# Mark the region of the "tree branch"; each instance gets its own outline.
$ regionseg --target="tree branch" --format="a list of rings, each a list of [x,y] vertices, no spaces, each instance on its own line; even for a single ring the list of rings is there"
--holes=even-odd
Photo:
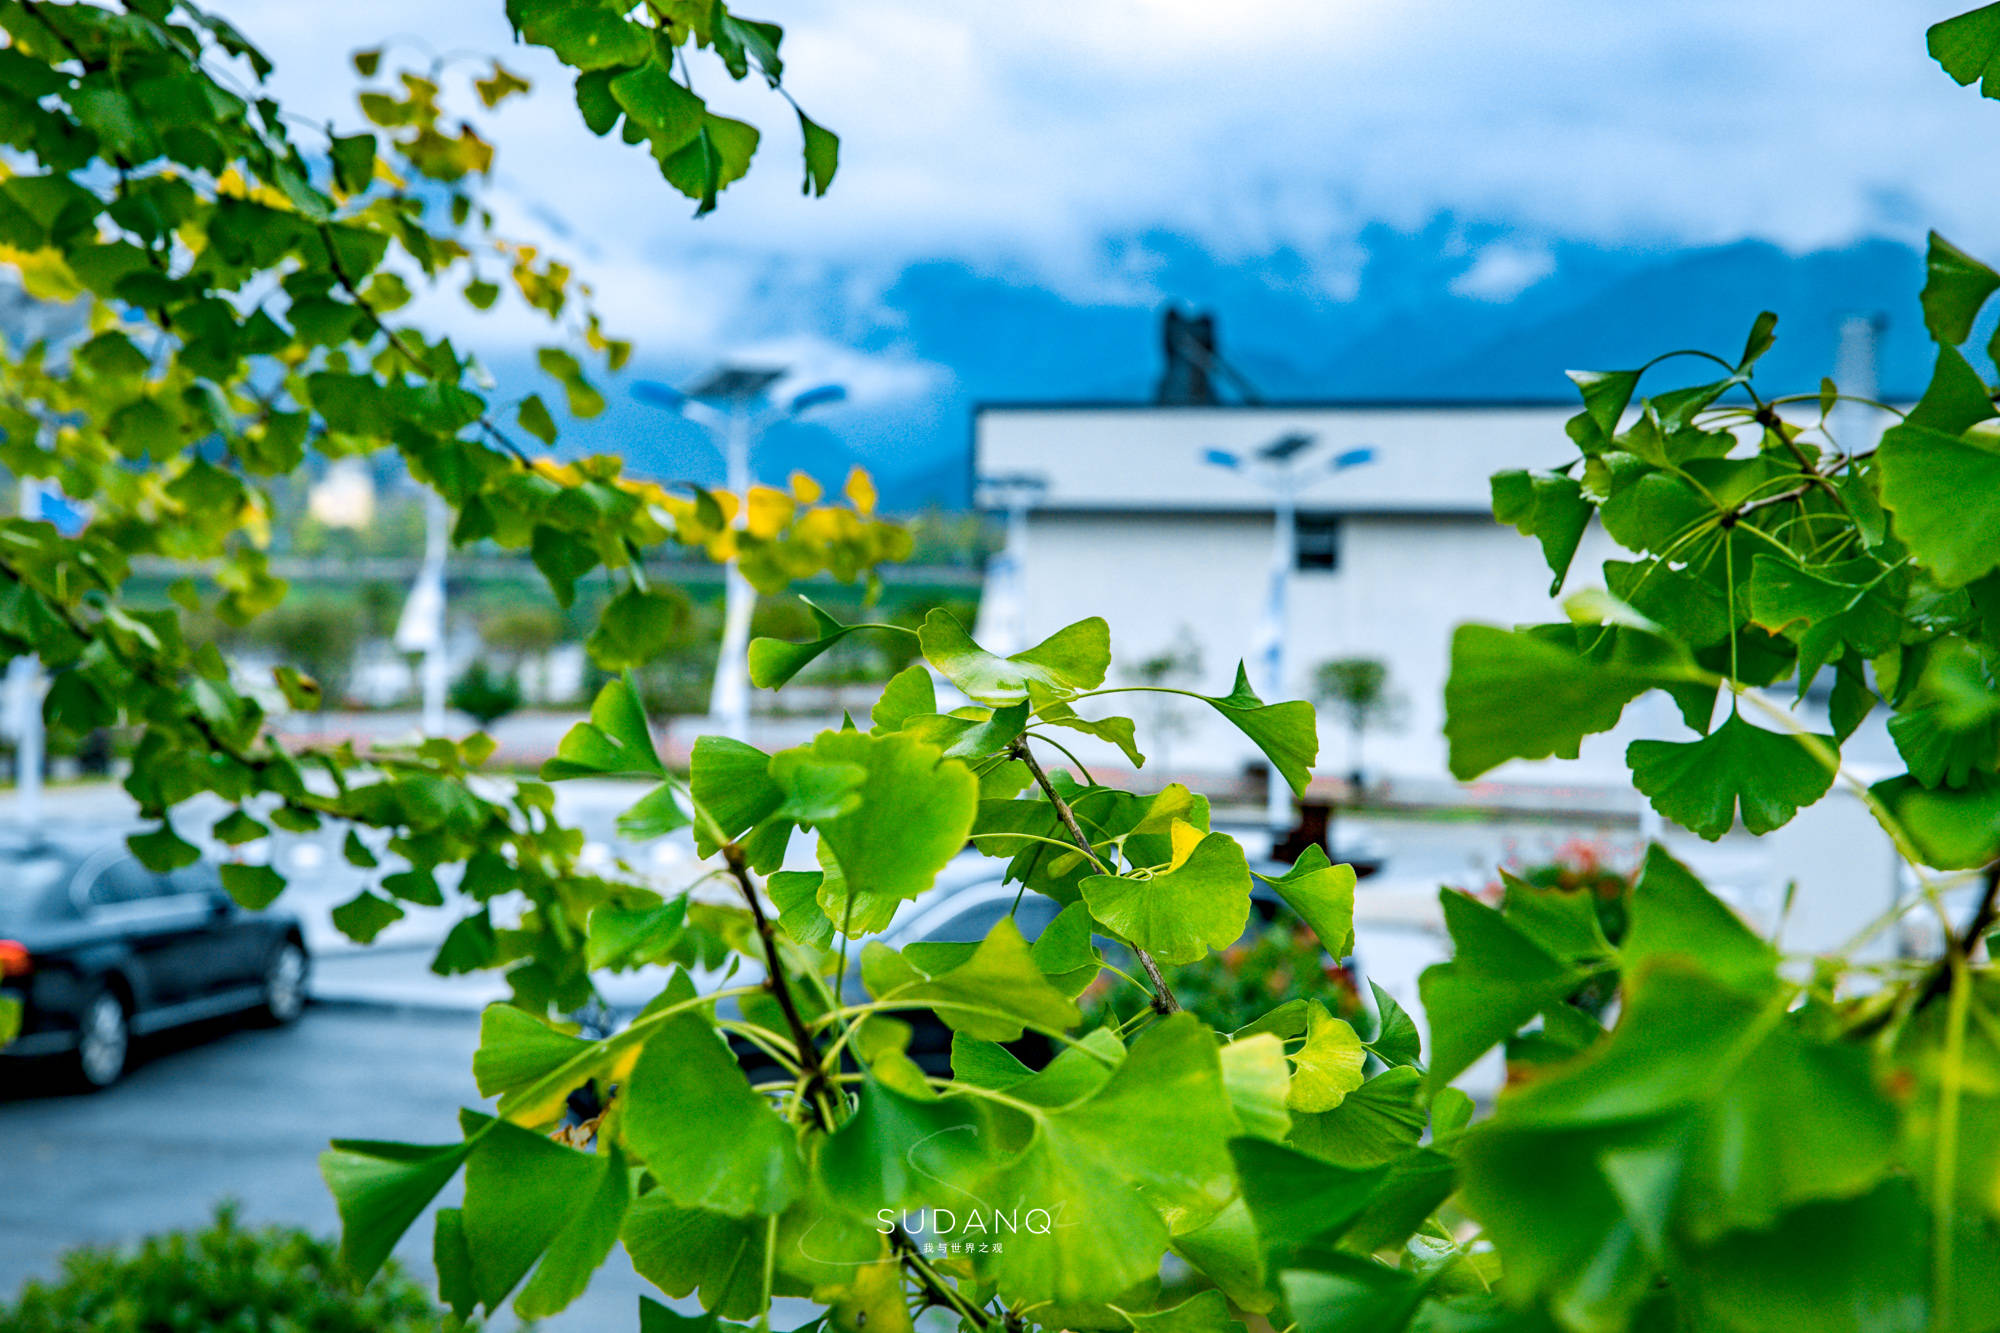
[[[1985,866],[1983,873],[1984,888],[1972,914],[1962,929],[1954,933],[1948,931],[1944,956],[1936,963],[1912,1010],[1918,1010],[1949,991],[1954,973],[1954,961],[1963,961],[1980,938],[2000,914],[2000,859]]]
[[[750,910],[765,953],[767,968],[766,989],[772,993],[784,1015],[796,1048],[800,1068],[805,1080],[808,1104],[817,1105],[816,1098],[825,1086],[824,1070],[819,1051],[798,1009],[780,959],[776,936],[753,883],[741,848],[733,841],[721,846],[721,853]]]
[[[1069,806],[1054,788],[1046,772],[1034,757],[1025,737],[1016,739],[1010,752],[1024,763],[1052,806],[1061,822],[1079,849],[1103,872],[1110,873],[1096,855]],[[1154,989],[1153,1008],[1162,1015],[1179,1012],[1182,1008],[1164,978],[1157,964],[1147,951],[1134,945],[1134,950]]]

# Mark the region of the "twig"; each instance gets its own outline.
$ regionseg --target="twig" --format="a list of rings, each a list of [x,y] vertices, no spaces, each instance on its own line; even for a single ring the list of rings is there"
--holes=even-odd
[[[1973,946],[1992,924],[2000,910],[2000,859],[1985,866],[1983,873],[1984,887],[1975,909],[1961,930],[1947,933],[1945,953],[1932,967],[1929,978],[1912,1007],[1913,1013],[1950,990],[1957,967],[1967,959]]]
[[[1025,764],[1077,846],[1103,873],[1110,873],[1096,854],[1070,808],[1053,786],[1046,772],[1034,757],[1025,737],[1016,740],[1011,748],[1011,753]],[[1153,1008],[1160,1014],[1171,1014],[1182,1009],[1150,954],[1135,944],[1133,949],[1154,987]]]
[[[775,934],[749,873],[741,847],[729,841],[721,847],[722,855],[748,906],[765,953],[767,965],[766,989],[772,993],[785,1017],[797,1050],[799,1064],[809,1100],[824,1088],[824,1072],[819,1052],[797,1007],[781,963]]]

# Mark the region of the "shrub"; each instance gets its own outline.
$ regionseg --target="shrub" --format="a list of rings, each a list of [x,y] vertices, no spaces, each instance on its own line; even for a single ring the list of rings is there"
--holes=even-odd
[[[1293,1000],[1316,1000],[1341,1019],[1354,1019],[1363,1012],[1354,974],[1339,960],[1330,957],[1315,934],[1306,926],[1283,919],[1252,928],[1243,940],[1176,974],[1175,990],[1180,1003],[1217,1031],[1232,1032],[1247,1026],[1280,1005]],[[1147,1008],[1145,997],[1116,984],[1117,979],[1107,971],[1094,980],[1081,999],[1087,1022],[1127,1023]],[[1138,967],[1129,956],[1118,959],[1120,966]]]
[[[0,1333],[396,1333],[432,1333],[448,1326],[451,1317],[392,1264],[364,1289],[357,1290],[341,1269],[336,1246],[300,1229],[278,1226],[248,1228],[239,1223],[235,1204],[223,1203],[205,1230],[171,1232],[146,1238],[136,1248],[88,1247],[71,1251],[62,1259],[62,1277],[55,1282],[29,1281],[15,1304],[0,1307]]]

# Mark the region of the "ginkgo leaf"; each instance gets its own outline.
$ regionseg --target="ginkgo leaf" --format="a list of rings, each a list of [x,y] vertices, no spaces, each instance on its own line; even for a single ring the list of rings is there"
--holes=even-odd
[[[611,1159],[581,1152],[506,1121],[491,1122],[480,1116],[474,1121],[480,1133],[467,1162],[463,1218],[464,1234],[474,1290],[489,1312],[497,1309],[578,1214],[587,1209],[598,1194]]]
[[[1567,377],[1577,386],[1584,403],[1584,418],[1595,428],[1597,440],[1605,440],[1615,434],[1642,373],[1636,370],[1602,371],[1573,371],[1566,371]]]
[[[1276,1142],[1284,1141],[1291,1122],[1287,1102],[1292,1081],[1281,1038],[1267,1032],[1234,1039],[1219,1050],[1224,1082],[1241,1132]]]
[[[1174,830],[1191,832],[1196,840],[1182,851],[1174,867],[1147,877],[1092,875],[1081,881],[1081,893],[1096,921],[1165,963],[1188,964],[1237,941],[1248,922],[1250,875],[1244,853],[1232,837],[1223,833],[1200,834],[1184,823],[1177,823]]]
[[[1796,735],[1762,730],[1735,713],[1709,735],[1690,742],[1634,741],[1626,752],[1635,785],[1661,814],[1709,841],[1721,838],[1733,825],[1740,805],[1742,821],[1750,832],[1761,835],[1785,824],[1803,807],[1818,801],[1831,788],[1834,772]],[[1814,738],[1832,753],[1836,744],[1829,735]]]
[[[1284,875],[1276,877],[1259,875],[1314,932],[1324,949],[1336,959],[1346,957],[1354,948],[1353,917],[1356,873],[1352,865],[1331,863],[1324,849],[1316,844],[1307,849]]]
[[[1749,588],[1750,617],[1763,628],[1790,636],[1798,645],[1801,689],[1827,664],[1850,648],[1863,657],[1874,657],[1899,643],[1904,624],[1898,609],[1905,579],[1897,578],[1899,571],[1867,557],[1807,568],[1773,555],[1760,554],[1754,558]]]
[[[1553,576],[1551,595],[1559,592],[1593,510],[1577,480],[1561,472],[1513,470],[1496,473],[1491,479],[1492,506],[1495,518],[1538,540]]]
[[[1510,759],[1576,758],[1585,736],[1612,729],[1631,700],[1663,680],[1660,676],[1592,661],[1549,637],[1476,624],[1461,625],[1452,636],[1450,673],[1445,686],[1446,734],[1452,775],[1469,780]]]
[[[495,1003],[481,1012],[480,1044],[473,1057],[473,1074],[481,1096],[500,1096],[499,1111],[525,1124],[540,1124],[559,1116],[569,1091],[589,1077],[589,1067],[581,1064],[576,1079],[564,1086],[546,1089],[532,1104],[522,1096],[559,1067],[591,1056],[596,1045],[576,1036],[559,1031],[515,1005]]]
[[[1629,929],[1620,947],[1624,967],[1632,972],[1656,957],[1679,956],[1729,984],[1751,992],[1768,991],[1777,984],[1778,952],[1660,845],[1651,846],[1632,892]]]
[[[1136,728],[1133,719],[1115,716],[1098,719],[1085,718],[1077,714],[1071,705],[1061,702],[1043,704],[1035,711],[1039,722],[1083,733],[1117,746],[1134,767],[1144,767],[1145,755],[1138,749]]]
[[[1927,329],[1940,344],[1956,345],[1967,340],[1981,307],[2000,285],[2000,275],[1932,231],[1928,235],[1925,282],[1920,297]],[[1934,26],[1929,33],[1930,52],[1961,85],[1990,74],[1995,53],[1994,38],[1999,31],[1989,6]],[[1984,81],[1982,91],[1992,97],[2000,82]]]
[[[940,870],[964,847],[978,811],[978,781],[964,763],[944,758],[938,748],[902,733],[852,732],[823,732],[811,745],[773,757],[773,768],[811,761],[827,772],[840,771],[847,785],[837,801],[798,820],[817,830],[842,872],[845,892],[891,900],[910,898],[930,888]],[[839,922],[843,914],[829,909],[829,918]]]
[[[843,624],[810,599],[801,596],[799,600],[804,603],[812,619],[816,637],[806,642],[793,642],[767,637],[753,638],[748,647],[748,670],[752,684],[761,689],[777,689],[788,683],[804,668],[849,635],[859,630],[900,628],[870,623]]]
[[[803,1171],[795,1132],[749,1084],[715,1029],[692,1013],[672,1019],[649,1036],[624,1085],[620,1124],[625,1143],[647,1163],[667,1196],[680,1206],[733,1216],[765,1216],[782,1211],[801,1192]]]
[[[1294,1066],[1286,1104],[1291,1110],[1307,1112],[1328,1112],[1362,1084],[1367,1053],[1351,1025],[1335,1017],[1318,1001],[1310,1001],[1309,1022],[1305,1043],[1291,1056]]]
[[[2000,566],[2000,452],[1956,436],[1904,423],[1886,431],[1878,447],[1876,463],[1881,480],[1881,503],[1891,514],[1894,530],[1941,586],[1961,587]]]
[[[1431,1088],[1441,1088],[1463,1072],[1484,1052],[1510,1036],[1549,1005],[1560,1003],[1590,975],[1590,970],[1564,965],[1495,910],[1462,893],[1445,889],[1439,896],[1455,950],[1452,959],[1425,969],[1418,983],[1432,1034]]]
[[[964,963],[929,977],[877,944],[864,954],[864,965],[875,959],[878,969],[891,958],[902,964],[898,971],[881,970],[895,979],[887,984],[871,982],[869,989],[878,998],[920,1002],[935,1008],[942,1019],[955,1030],[988,1041],[1013,1041],[1027,1028],[1060,1032],[1080,1021],[1081,1015],[1073,1001],[1051,983],[1035,962],[1029,947],[1011,918],[1002,917]]]
[[[1347,1094],[1334,1109],[1317,1113],[1295,1112],[1290,1144],[1324,1161],[1355,1168],[1366,1168],[1394,1161],[1416,1146],[1426,1127],[1424,1079],[1414,1068],[1399,1066],[1372,1077]]]
[[[910,717],[937,713],[937,704],[935,686],[929,671],[922,663],[916,663],[899,672],[889,680],[870,713],[871,731],[890,732],[900,730]]]
[[[1036,646],[1005,658],[987,652],[975,643],[948,611],[932,610],[918,633],[924,657],[969,698],[995,706],[1028,701],[1030,684],[1038,685],[1057,698],[1101,687],[1110,661],[1109,635],[1106,621],[1094,617],[1063,628]]]
[[[1378,1015],[1378,1026],[1375,1037],[1368,1043],[1370,1049],[1389,1065],[1407,1065],[1416,1063],[1421,1053],[1421,1036],[1413,1019],[1394,998],[1371,979],[1370,984]]]
[[[336,1203],[342,1225],[341,1256],[348,1273],[365,1282],[379,1270],[402,1235],[457,1172],[471,1146],[463,1142],[432,1146],[372,1141],[336,1140],[320,1157],[321,1172]]]
[[[1303,794],[1311,776],[1311,769],[1318,755],[1318,731],[1313,705],[1299,699],[1267,704],[1259,698],[1250,685],[1246,668],[1240,662],[1232,691],[1226,696],[1201,696],[1256,744],[1296,794]]]
[[[639,696],[627,679],[616,679],[606,684],[593,703],[589,721],[574,725],[559,744],[556,755],[541,766],[541,775],[546,781],[588,776],[618,776],[663,777],[666,773],[658,757]]]

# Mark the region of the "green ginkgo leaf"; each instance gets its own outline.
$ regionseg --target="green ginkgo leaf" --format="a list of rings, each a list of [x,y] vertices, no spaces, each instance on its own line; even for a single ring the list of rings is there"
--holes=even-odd
[[[1346,957],[1354,948],[1353,916],[1356,873],[1351,864],[1332,865],[1324,849],[1316,844],[1308,848],[1284,875],[1276,877],[1259,875],[1314,932],[1324,949],[1336,959]]]
[[[1303,794],[1318,754],[1318,729],[1313,705],[1299,699],[1265,704],[1251,687],[1246,669],[1240,662],[1232,692],[1223,696],[1200,696],[1254,742],[1295,793]]]
[[[956,1031],[988,1041],[1013,1041],[1026,1029],[1061,1032],[1081,1021],[1081,1014],[1070,997],[1055,987],[1035,962],[1030,949],[1011,918],[1002,918],[963,963],[930,977],[901,961],[902,969],[880,990],[872,981],[869,990],[879,998],[919,1003],[935,1008],[942,1019]],[[863,961],[888,962],[879,945]]]
[[[1632,699],[1678,674],[1664,663],[1654,671],[1621,662],[1601,662],[1581,655],[1557,637],[1470,623],[1459,627],[1452,637],[1450,673],[1445,686],[1446,732],[1451,773],[1462,781],[1471,779],[1510,759],[1576,758],[1585,737],[1613,728]]]
[[[944,758],[939,748],[904,734],[851,732],[824,732],[809,746],[782,753],[771,762],[774,771],[810,761],[823,774],[839,774],[845,786],[836,800],[797,819],[817,831],[842,873],[846,892],[890,901],[911,898],[931,887],[939,871],[966,845],[979,805],[978,780],[964,763]],[[843,913],[829,909],[828,916],[838,922]]]
[[[1184,823],[1188,838],[1166,870],[1144,877],[1093,874],[1081,882],[1082,897],[1098,922],[1161,961],[1176,964],[1193,963],[1210,952],[1224,949],[1241,937],[1248,920],[1250,875],[1243,851],[1231,836],[1221,833],[1200,834]]]
[[[2000,274],[1931,231],[1928,235],[1925,282],[1920,296],[1926,328],[1938,343],[1956,345],[1967,340],[1981,307],[2000,285]],[[1989,6],[1933,27],[1929,36],[1931,52],[1961,84],[1987,74],[1994,54],[1992,42],[1996,29]],[[1971,40],[1972,29],[1983,25],[1985,41]],[[2000,84],[1986,83],[1981,88],[1990,96]]]
[[[649,1036],[623,1087],[621,1127],[626,1145],[648,1165],[664,1193],[678,1206],[733,1216],[766,1216],[783,1211],[802,1190],[803,1169],[795,1132],[748,1083],[720,1036],[707,1022],[691,1013],[669,1020]]]
[[[1553,576],[1551,596],[1560,589],[1593,510],[1577,480],[1561,472],[1514,470],[1497,473],[1491,479],[1492,507],[1496,520],[1513,526],[1524,535],[1537,538]]]
[[[2000,567],[2000,452],[1951,434],[1905,424],[1886,431],[1878,448],[1876,464],[1881,480],[1881,503],[1891,514],[1893,529],[1940,585],[1949,588],[1961,587]]]
[[[1592,971],[1562,963],[1496,910],[1459,891],[1444,890],[1439,896],[1454,949],[1452,959],[1425,969],[1418,985],[1431,1027],[1432,1055],[1429,1077],[1432,1089],[1444,1087],[1491,1047],[1509,1037],[1549,1005],[1561,1003]]]
[[[1286,1104],[1292,1111],[1329,1112],[1363,1083],[1367,1053],[1352,1026],[1333,1016],[1319,1001],[1310,1001],[1309,1022],[1305,1043],[1291,1056],[1294,1066]]]
[[[1794,734],[1766,731],[1733,714],[1709,735],[1690,742],[1634,741],[1626,752],[1635,785],[1661,814],[1709,841],[1721,838],[1734,824],[1739,806],[1744,827],[1759,835],[1786,824],[1800,809],[1819,800],[1831,787],[1835,771]],[[1832,736],[1813,737],[1830,754],[1836,752]]]
[[[766,637],[752,639],[748,648],[748,669],[752,684],[761,689],[778,689],[795,677],[799,671],[854,632],[866,629],[900,630],[900,627],[871,623],[843,624],[810,599],[800,596],[811,617],[817,634],[814,639],[797,643]]]
[[[586,1210],[598,1196],[612,1159],[573,1149],[512,1123],[467,1113],[465,1117],[474,1142],[467,1161],[463,1226],[473,1285],[481,1303],[493,1312],[520,1283],[576,1216]]]
[[[615,679],[605,685],[593,703],[589,721],[575,724],[560,742],[555,756],[541,766],[541,776],[548,781],[591,776],[665,777],[665,770],[654,747],[650,730],[636,689],[626,679]]]
[[[1108,625],[1095,617],[1065,627],[1033,647],[1003,659],[980,648],[949,613],[941,609],[930,612],[918,634],[925,659],[970,699],[986,704],[1005,705],[1028,700],[1030,684],[1037,685],[1054,697],[1063,697],[1102,686],[1110,661]]]
[[[342,1222],[341,1255],[345,1268],[358,1281],[366,1281],[378,1271],[402,1235],[458,1171],[471,1146],[464,1142],[430,1146],[374,1141],[336,1140],[320,1157],[321,1172],[333,1197]]]

